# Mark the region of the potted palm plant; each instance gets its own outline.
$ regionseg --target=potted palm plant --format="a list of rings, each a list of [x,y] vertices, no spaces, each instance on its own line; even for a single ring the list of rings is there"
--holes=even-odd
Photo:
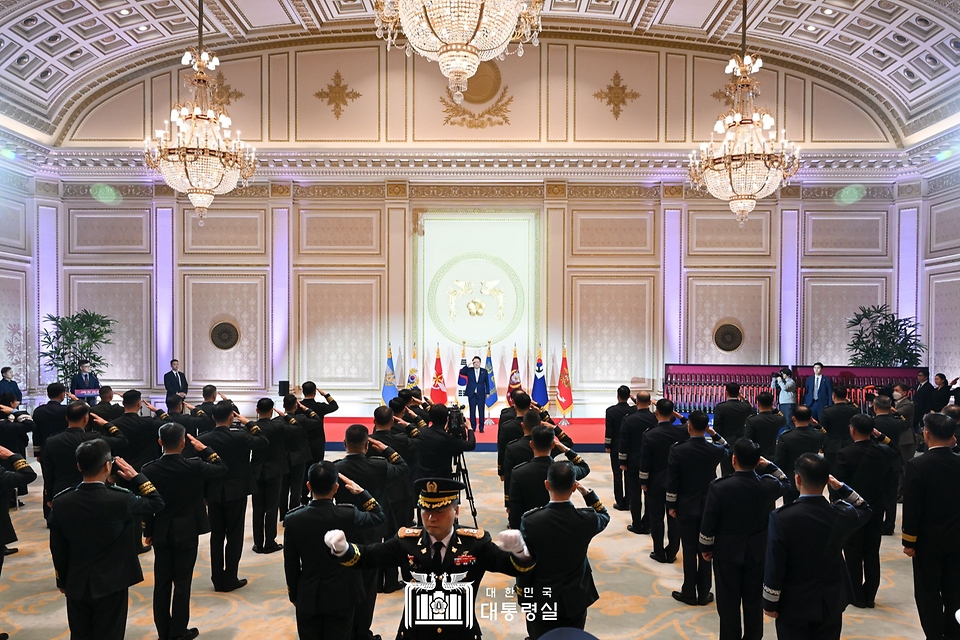
[[[866,307],[861,306],[853,317],[847,320],[847,327],[853,334],[846,348],[851,353],[850,365],[869,367],[902,367],[919,366],[926,347],[920,340],[919,327],[915,317],[900,318],[885,304]]]
[[[48,326],[41,331],[40,340],[42,350],[39,355],[46,361],[48,368],[56,372],[57,380],[68,384],[71,378],[78,371],[78,362],[82,359],[89,359],[93,373],[100,375],[108,364],[97,350],[104,345],[112,344],[110,337],[114,333],[113,326],[117,321],[104,315],[84,309],[72,315],[65,316],[47,315],[44,319]]]

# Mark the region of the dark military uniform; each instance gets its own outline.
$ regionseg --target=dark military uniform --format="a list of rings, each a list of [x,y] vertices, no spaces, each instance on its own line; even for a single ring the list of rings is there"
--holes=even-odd
[[[73,640],[123,640],[126,622],[129,586],[141,582],[143,577],[138,557],[140,538],[137,521],[143,517],[161,510],[165,506],[162,497],[144,475],[138,474],[129,484],[136,488],[135,492],[97,482],[83,483],[75,488],[67,489],[55,497],[48,522],[50,533],[50,546],[55,570],[57,587],[65,591],[68,622]]]
[[[744,435],[746,422],[749,417],[755,415],[757,410],[749,403],[733,397],[717,404],[714,409],[713,427],[718,434],[729,442],[733,442]],[[721,475],[730,475],[735,471],[728,455],[721,463]]]
[[[526,434],[507,445],[500,474],[503,478],[504,498],[504,506],[509,508],[509,492],[512,471],[515,466],[533,459],[534,453],[531,447],[531,434]],[[553,427],[555,436],[566,446],[572,449],[574,444],[571,438],[559,427]],[[561,453],[560,449],[555,447],[551,455],[556,456]]]
[[[113,402],[98,402],[97,404],[90,408],[90,413],[97,415],[108,422],[120,417],[124,413],[124,409],[122,405],[111,403]]]
[[[804,426],[787,430],[779,437],[774,462],[785,474],[794,483],[794,466],[797,459],[804,453],[818,454],[824,445],[826,437],[822,430],[809,426]],[[794,485],[784,496],[784,504],[790,504],[801,494]]]
[[[876,415],[875,420],[875,428],[889,438],[897,453],[893,463],[896,474],[888,478],[884,503],[883,534],[892,535],[895,529],[897,513],[897,491],[904,474],[904,459],[898,445],[903,434],[910,429],[903,417],[894,413]],[[880,511],[880,507],[875,507],[874,511]]]
[[[414,516],[414,502],[415,492],[413,486],[413,482],[416,478],[414,467],[419,457],[419,428],[412,425],[405,431],[396,427],[384,430],[375,430],[370,437],[382,442],[387,446],[397,452],[406,464],[409,471],[402,481],[388,483],[387,491],[390,508],[390,520],[386,525],[390,531],[412,523]]]
[[[312,454],[309,442],[310,437],[317,438],[322,425],[318,415],[309,407],[305,413],[294,413],[288,414],[302,427],[302,432],[285,440],[285,447],[287,458],[288,472],[283,475],[281,481],[279,507],[279,517],[282,522],[287,511],[306,502],[307,498],[306,484],[306,473],[309,466],[312,462]]]
[[[227,468],[220,457],[207,446],[193,458],[186,458],[179,454],[165,454],[157,460],[144,464],[143,473],[154,485],[164,498],[164,509],[158,513],[144,518],[144,536],[152,539],[155,556],[154,570],[153,617],[160,638],[179,638],[187,634],[190,614],[190,597],[193,573],[198,553],[199,536],[210,531],[203,491],[205,480],[226,476]]]
[[[217,403],[214,401],[205,401],[200,404],[195,406],[191,412],[191,416],[199,419],[198,430],[201,435],[210,431],[217,427],[213,417],[213,411]],[[234,406],[234,411],[238,412]]]
[[[65,489],[75,487],[82,482],[83,476],[77,466],[76,449],[81,443],[96,439],[102,439],[108,443],[115,456],[126,447],[127,439],[116,426],[106,425],[107,434],[86,431],[81,428],[70,428],[47,439],[45,454],[41,463],[43,478],[43,490],[44,502],[51,502],[55,496]]]
[[[575,508],[571,501],[550,502],[524,514],[520,529],[529,550],[537,559],[537,565],[531,572],[521,574],[517,581],[517,588],[522,594],[524,589],[531,589],[533,594],[531,600],[539,604],[556,603],[556,621],[544,620],[542,613],[527,622],[528,636],[535,640],[552,629],[561,627],[584,628],[588,607],[599,599],[587,555],[589,545],[594,536],[602,532],[610,522],[610,515],[593,490],[583,495],[587,508]],[[550,587],[551,593],[547,597],[542,591]]]
[[[338,410],[339,406],[335,399],[328,393],[323,396],[325,401],[324,403],[319,402],[314,398],[304,398],[301,403],[316,414],[316,419],[319,420],[319,428],[311,430],[307,435],[313,463],[319,462],[323,460],[325,455],[325,444],[326,442],[323,421],[325,415],[332,413]]]
[[[279,513],[280,490],[282,478],[289,470],[286,453],[286,441],[302,433],[302,427],[290,415],[271,419],[260,418],[256,423],[269,442],[267,447],[254,450],[251,463],[257,491],[252,495],[254,552],[277,550],[276,538]]]
[[[747,418],[744,429],[744,436],[757,444],[760,448],[760,455],[771,461],[775,457],[777,438],[785,424],[785,417],[777,410],[761,411]]]
[[[350,640],[355,607],[365,596],[360,573],[344,567],[321,542],[328,531],[335,529],[343,530],[348,540],[356,540],[361,529],[382,524],[385,517],[380,506],[366,490],[356,497],[363,506],[362,510],[351,504],[336,504],[331,500],[313,500],[306,506],[289,511],[284,522],[284,569],[289,598],[295,606],[299,637],[305,640]]]
[[[420,472],[423,477],[429,477],[452,478],[453,473],[452,466],[453,459],[467,451],[473,451],[476,447],[476,437],[473,429],[466,429],[466,440],[456,437],[446,432],[443,425],[432,425],[428,428],[420,429],[418,437],[420,444]]]
[[[954,615],[960,607],[960,551],[956,545],[960,535],[960,458],[946,447],[936,447],[906,463],[903,501],[902,542],[904,547],[916,549],[916,555],[913,559],[914,591],[921,626],[927,638],[960,638],[960,627]]]
[[[18,454],[14,453],[11,457],[4,460],[0,466],[0,496],[7,495],[19,486],[28,484],[36,480],[37,475],[30,465]],[[9,516],[9,510],[4,504],[0,504],[0,546],[14,542],[18,539]],[[0,574],[2,571],[4,554],[0,551]]]
[[[680,545],[675,519],[668,517],[666,528],[668,543],[664,548],[664,519],[666,515],[666,498],[668,478],[668,459],[670,448],[675,444],[686,440],[690,437],[684,426],[675,426],[670,422],[660,422],[643,434],[639,468],[639,476],[641,487],[647,487],[647,501],[653,547],[652,557],[660,561],[673,562],[678,552]]]
[[[709,561],[704,560],[698,551],[701,518],[710,482],[717,477],[717,466],[730,457],[724,440],[718,434],[712,444],[701,436],[695,436],[670,448],[668,456],[668,475],[666,499],[667,509],[676,509],[676,519],[683,551],[683,566],[684,578],[678,599],[690,603],[697,601],[701,604],[708,604],[711,584],[711,566]]]
[[[763,587],[763,606],[766,611],[777,612],[776,628],[778,640],[839,639],[842,625],[842,613],[853,597],[851,583],[841,552],[843,544],[854,531],[865,524],[871,516],[870,506],[854,491],[844,484],[837,493],[843,499],[831,504],[821,495],[800,497],[793,503],[776,510],[770,515]]]
[[[630,527],[633,532],[639,534],[649,533],[649,505],[644,511],[644,504],[648,500],[641,488],[639,476],[639,469],[643,434],[658,423],[655,414],[647,408],[643,408],[625,417],[621,425],[621,432],[618,455],[620,464],[627,467],[625,479],[627,499],[630,506],[632,523]]]
[[[66,419],[66,406],[55,400],[49,400],[48,402],[37,407],[33,413],[33,420],[35,424],[33,439],[35,454],[38,460],[42,460],[42,448],[47,438],[66,429],[68,425]]]
[[[143,417],[134,412],[126,412],[108,424],[119,428],[128,441],[126,446],[121,450],[120,454],[126,462],[132,466],[135,470],[140,471],[143,465],[158,458],[160,454],[160,448],[158,442],[158,430],[168,419],[168,415],[164,411],[159,411],[156,418]]]
[[[197,438],[202,431],[207,431],[207,419],[203,411],[197,416],[186,414],[182,413],[172,413],[166,414],[166,422],[170,422],[179,424],[184,427],[185,433]],[[197,457],[197,452],[188,441],[182,453],[183,457],[188,458],[193,458]],[[162,411],[158,410],[157,417],[159,418]]]
[[[625,493],[625,484],[624,480],[625,472],[620,469],[619,450],[622,421],[631,414],[637,411],[636,407],[623,400],[607,408],[605,414],[605,429],[604,444],[609,453],[611,469],[613,477],[615,504],[621,509],[627,509],[630,504]]]
[[[707,492],[699,536],[699,549],[701,553],[712,553],[716,594],[716,605],[720,619],[720,640],[758,640],[763,636],[762,590],[768,519],[777,499],[792,486],[785,474],[772,464],[761,470],[765,475],[759,475],[754,471],[736,471],[733,475],[719,478],[711,482]],[[741,628],[741,605],[743,613],[743,624]]]
[[[544,484],[550,466],[555,460],[550,456],[538,456],[513,468],[509,493],[510,498],[508,506],[509,516],[509,527],[513,529],[519,528],[523,514],[534,508],[542,506],[549,502],[549,494]],[[566,457],[574,466],[575,478],[579,480],[587,476],[590,472],[590,468],[580,455],[571,449],[565,453]]]
[[[824,457],[830,465],[831,474],[835,472],[837,454],[842,449],[853,443],[849,430],[850,419],[861,412],[859,408],[849,401],[842,401],[827,407],[823,408],[818,419],[821,429],[825,431],[827,436],[824,446]]]

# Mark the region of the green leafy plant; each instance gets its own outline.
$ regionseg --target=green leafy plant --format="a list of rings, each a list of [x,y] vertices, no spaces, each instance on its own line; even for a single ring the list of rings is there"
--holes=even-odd
[[[853,317],[847,320],[847,328],[854,333],[846,349],[851,353],[850,364],[854,366],[888,367],[911,366],[919,366],[926,346],[921,342],[916,318],[901,318],[891,311],[887,304],[867,307],[861,306]]]
[[[71,377],[79,371],[78,362],[83,359],[88,359],[95,374],[100,375],[108,364],[98,352],[99,347],[112,343],[108,337],[114,333],[113,326],[117,321],[106,316],[85,309],[75,314],[67,316],[58,316],[49,314],[43,319],[52,327],[42,329],[40,340],[43,349],[39,354],[46,362],[48,367],[56,372],[58,381],[69,383]]]

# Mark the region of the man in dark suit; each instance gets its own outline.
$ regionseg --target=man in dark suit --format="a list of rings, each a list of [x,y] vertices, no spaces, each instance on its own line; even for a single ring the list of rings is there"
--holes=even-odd
[[[255,423],[266,437],[269,443],[267,447],[254,449],[251,462],[253,474],[256,481],[256,491],[253,495],[253,552],[268,554],[282,550],[282,545],[276,542],[281,482],[283,475],[289,471],[286,453],[286,441],[301,434],[303,430],[293,417],[280,412],[276,419],[272,418],[275,408],[273,400],[269,398],[260,398],[256,407],[258,419]]]
[[[683,550],[683,566],[684,578],[680,591],[672,591],[672,597],[677,601],[694,606],[705,606],[714,600],[711,591],[711,563],[701,557],[698,547],[701,519],[709,485],[717,476],[717,468],[721,461],[729,457],[726,440],[710,428],[707,415],[700,411],[693,411],[686,423],[689,439],[670,448],[668,456],[668,474],[666,500],[669,517],[676,520]],[[708,443],[705,437],[709,428],[714,442]]]
[[[164,385],[167,397],[173,396],[186,397],[189,387],[185,374],[179,370],[179,362],[176,358],[170,361],[171,370],[164,374]]]
[[[819,420],[822,410],[831,405],[833,394],[833,386],[830,378],[822,374],[823,364],[817,361],[813,366],[813,375],[806,378],[805,385],[804,403],[810,408],[812,415],[815,420]]]
[[[71,378],[70,390],[72,394],[80,396],[84,400],[92,406],[96,404],[99,394],[100,383],[95,373],[93,373],[91,364],[88,359],[82,359],[78,362],[79,372]]]
[[[466,485],[454,480],[443,478],[421,478],[417,483],[423,526],[403,528],[387,542],[365,545],[349,544],[342,530],[330,530],[324,537],[324,542],[344,566],[362,569],[399,566],[406,582],[416,579],[422,585],[433,576],[438,584],[442,574],[465,573],[461,583],[471,585],[476,595],[486,570],[514,576],[530,571],[536,562],[527,549],[519,531],[511,530],[500,532],[498,546],[483,529],[469,528],[456,525],[459,509],[459,494]],[[397,637],[412,640],[425,640],[438,637],[437,626],[416,624],[416,613],[407,611],[401,619]],[[459,624],[448,624],[443,628],[442,637],[457,640],[475,640],[481,636],[478,617],[474,614],[472,626],[467,626],[463,615],[458,620]]]
[[[850,417],[849,432],[854,443],[839,451],[836,456],[835,477],[850,486],[871,505],[872,515],[869,521],[850,536],[844,546],[844,557],[852,583],[854,607],[863,608],[873,608],[880,583],[880,551],[885,505],[891,476],[896,477],[893,464],[898,454],[889,446],[890,440],[874,429],[874,419],[867,415],[858,413]],[[879,435],[880,445],[871,438]]]
[[[531,589],[534,596],[528,599],[541,605],[546,602],[556,602],[556,620],[547,620],[542,614],[527,622],[527,631],[530,638],[535,640],[556,627],[584,629],[588,607],[599,599],[587,554],[591,540],[605,529],[610,520],[610,515],[594,491],[577,481],[577,471],[572,463],[563,461],[549,465],[546,483],[550,498],[548,503],[524,514],[519,528],[529,550],[537,559],[537,567],[517,578],[517,590]],[[576,509],[569,498],[576,491],[582,495],[587,508]],[[542,595],[545,588],[551,589],[551,596]]]
[[[7,495],[19,487],[24,486],[36,480],[37,476],[35,472],[22,456],[5,447],[0,446],[0,496]],[[9,515],[9,509],[4,506],[0,511],[0,542],[4,545],[16,541],[17,537]],[[0,573],[2,573],[3,559],[6,553],[0,552]],[[9,636],[5,633],[0,633],[0,640],[6,640]]]
[[[831,472],[835,471],[838,452],[853,443],[850,436],[850,426],[852,417],[860,413],[859,408],[847,399],[847,389],[840,384],[833,388],[832,396],[833,404],[822,409],[821,413],[818,419],[821,429],[826,432],[826,440],[824,444],[824,456],[830,466]],[[879,507],[869,500],[874,512],[878,511]]]
[[[632,523],[627,525],[627,530],[638,535],[646,535],[650,533],[649,516],[649,504],[645,510],[644,505],[647,500],[646,494],[641,489],[639,470],[643,434],[657,424],[657,418],[650,409],[651,399],[649,392],[639,391],[635,399],[637,410],[624,418],[621,427],[621,432],[618,449],[618,456],[621,470],[625,472],[626,495],[630,508]]]
[[[318,430],[314,430],[308,437],[313,463],[323,461],[325,453],[325,433],[323,425],[323,417],[338,410],[339,406],[335,399],[330,394],[318,389],[315,383],[310,380],[302,384],[303,399],[302,404],[315,413],[320,423]],[[324,398],[325,402],[321,403],[315,399],[318,394]]]
[[[957,547],[957,541],[960,537],[960,458],[950,450],[957,424],[945,415],[928,414],[923,417],[923,435],[928,448],[926,454],[914,458],[906,464],[903,501],[902,538],[903,552],[912,559],[914,578],[914,594],[922,629],[928,639],[960,638],[960,627],[954,613],[960,608],[960,551]]]
[[[77,447],[84,442],[97,439],[106,441],[114,456],[125,449],[127,440],[118,427],[104,422],[102,418],[93,414],[91,408],[83,401],[76,401],[65,407],[68,429],[47,439],[45,453],[41,463],[44,501],[50,507],[55,496],[66,489],[75,487],[83,481],[83,476],[77,465],[76,454]],[[92,420],[98,430],[87,431],[88,420]]]
[[[46,438],[67,429],[66,412],[66,407],[62,404],[66,394],[66,387],[61,383],[55,382],[48,385],[46,390],[49,401],[37,407],[32,414],[35,426],[33,441],[35,458],[42,461],[42,451]]]
[[[467,451],[473,451],[476,447],[476,440],[475,433],[469,423],[465,424],[466,438],[461,438],[446,432],[445,428],[449,415],[449,411],[445,405],[437,404],[428,409],[431,423],[427,429],[420,430],[418,438],[420,442],[420,471],[422,477],[439,477],[452,478],[453,472],[453,460]]]
[[[689,436],[685,426],[673,426],[674,419],[679,415],[675,411],[673,401],[663,398],[656,402],[656,414],[657,424],[643,434],[639,468],[639,477],[641,488],[646,494],[653,549],[649,557],[661,563],[674,563],[680,546],[680,542],[675,518],[668,518],[666,529],[668,543],[664,548],[664,519],[666,515],[666,499],[668,476],[668,460],[670,448],[675,444],[686,440]]]
[[[804,453],[794,462],[795,482],[801,496],[793,503],[776,510],[770,515],[764,581],[764,613],[776,620],[778,640],[839,640],[842,626],[842,613],[852,598],[852,587],[842,555],[842,547],[851,534],[866,523],[871,517],[870,507],[855,491],[829,474],[827,461],[812,453]],[[841,499],[831,504],[822,494],[827,484]]]
[[[306,496],[305,480],[307,467],[313,461],[309,443],[310,436],[316,438],[321,425],[319,417],[315,412],[298,401],[296,395],[288,394],[283,399],[283,409],[287,417],[293,419],[301,428],[301,432],[285,440],[288,471],[282,476],[280,489],[279,518],[282,523],[287,511],[304,503]]]
[[[107,385],[102,385],[99,391],[99,401],[95,405],[91,407],[91,413],[99,416],[108,422],[120,417],[124,412],[122,405],[113,403],[115,395],[111,386]]]
[[[367,427],[360,425],[351,425],[345,432],[344,445],[346,456],[335,463],[337,471],[365,488],[384,509],[387,520],[391,519],[388,488],[391,483],[402,483],[409,472],[408,466],[400,455],[381,441],[369,438]],[[370,628],[372,624],[379,580],[379,570],[375,567],[363,569],[361,576],[366,597],[357,604],[354,620],[354,640],[368,640],[373,637]],[[360,538],[364,544],[380,543],[388,533],[384,525],[363,529]],[[352,502],[357,505],[356,499],[346,487],[342,486],[337,497],[339,502]]]
[[[359,541],[360,530],[380,525],[384,520],[383,510],[371,494],[344,475],[339,475],[334,464],[328,460],[310,466],[308,483],[313,500],[306,506],[291,509],[285,522],[284,571],[290,601],[295,605],[298,632],[301,638],[321,638],[325,640],[350,640],[356,604],[364,599],[363,585],[360,572],[346,568],[331,555],[327,547],[318,543],[330,530],[342,530],[348,540]],[[364,507],[359,508],[352,504],[334,504],[334,497],[340,488],[339,478],[349,493]]]
[[[699,549],[703,558],[713,563],[716,586],[716,605],[720,620],[720,640],[758,640],[763,636],[762,590],[768,519],[777,499],[791,486],[785,474],[761,455],[759,445],[742,437],[733,444],[731,457],[736,473],[712,481],[707,492],[699,539]],[[763,476],[757,473],[758,465],[762,465]],[[741,627],[741,607],[744,621]]]
[[[72,640],[123,640],[125,632],[129,586],[143,581],[138,555],[140,535],[137,524],[140,519],[161,510],[164,505],[163,499],[148,479],[119,457],[112,458],[108,443],[99,439],[81,443],[75,455],[84,480],[77,488],[65,490],[55,497],[48,522],[50,533],[50,547],[56,572],[57,587],[65,594],[68,621]],[[113,471],[136,490],[132,491],[104,484]]]
[[[192,435],[187,436],[182,425],[170,422],[159,428],[159,441],[164,453],[158,460],[145,464],[142,471],[164,498],[164,510],[144,518],[144,534],[148,545],[153,545],[155,552],[153,614],[159,637],[171,640],[192,640],[200,634],[196,628],[189,628],[191,583],[198,552],[199,536],[210,531],[203,494],[204,482],[209,479],[223,477],[228,470],[220,457],[210,448],[203,445]],[[186,437],[198,454],[197,458],[184,458],[181,454],[186,444]]]
[[[14,380],[14,373],[12,368],[8,366],[0,368],[0,395],[9,393],[19,402],[23,402],[22,392],[16,380]]]
[[[522,439],[516,442],[526,442],[532,450],[533,458],[514,466],[511,473],[508,510],[509,528],[519,529],[523,514],[532,509],[547,504],[550,498],[545,484],[548,470],[554,462],[554,451],[562,452],[574,467],[576,481],[586,477],[590,471],[588,464],[574,451],[558,439],[552,427],[543,424],[533,427],[529,439]]]
[[[610,456],[610,463],[613,476],[614,499],[614,509],[624,511],[629,510],[629,500],[625,493],[624,471],[620,467],[619,449],[621,428],[624,418],[635,412],[637,408],[630,404],[630,388],[622,384],[617,390],[617,403],[607,408],[605,414],[605,431],[604,440],[605,450]]]
[[[913,401],[915,406],[914,421],[914,432],[919,432],[919,428],[922,424],[923,416],[930,412],[931,410],[935,388],[929,381],[929,370],[924,368],[917,372],[917,386],[913,394]]]
[[[754,415],[748,417],[745,423],[743,437],[756,443],[760,448],[760,456],[772,460],[775,456],[777,438],[785,425],[785,417],[774,408],[773,394],[767,391],[757,394],[756,400],[759,411]]]
[[[211,578],[216,592],[228,592],[246,586],[247,580],[238,578],[238,570],[241,557],[248,496],[256,490],[256,484],[251,467],[251,451],[268,447],[269,442],[258,426],[234,412],[232,403],[224,401],[214,407],[212,416],[216,424],[215,428],[199,437],[201,444],[215,450],[228,469],[226,475],[206,482],[205,496],[209,511],[211,558]],[[244,428],[235,429],[231,427],[234,417],[238,418]]]
[[[474,429],[483,432],[485,416],[486,398],[489,392],[489,374],[483,366],[480,356],[476,356],[472,359],[471,367],[463,367],[459,373],[465,382],[465,391],[469,406],[470,414],[470,421]]]
[[[823,448],[826,436],[820,429],[811,426],[811,416],[809,408],[802,405],[796,408],[792,419],[794,427],[783,433],[778,440],[775,458],[775,464],[790,478],[795,478],[794,465],[796,460],[805,453],[818,454]],[[790,504],[800,495],[799,488],[794,487],[784,495],[784,504]]]
[[[885,395],[877,395],[874,400],[873,406],[875,414],[875,428],[890,440],[894,446],[897,454],[894,460],[894,469],[896,473],[888,478],[887,491],[883,507],[874,507],[875,512],[884,511],[883,526],[883,535],[893,535],[895,528],[897,516],[897,494],[904,475],[904,461],[902,452],[897,444],[905,432],[910,430],[903,417],[895,413],[892,408],[892,398]]]
[[[733,442],[743,436],[747,419],[756,413],[754,407],[743,398],[740,393],[741,389],[738,383],[732,382],[725,385],[726,400],[717,404],[714,410],[713,429],[723,438],[729,442]],[[721,475],[731,475],[734,471],[730,459],[726,457],[721,462]]]

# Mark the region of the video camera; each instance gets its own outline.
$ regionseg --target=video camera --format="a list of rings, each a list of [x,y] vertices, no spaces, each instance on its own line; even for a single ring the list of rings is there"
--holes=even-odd
[[[444,430],[449,434],[457,438],[467,440],[466,423],[466,419],[463,413],[464,406],[454,402],[449,407],[448,419]]]

